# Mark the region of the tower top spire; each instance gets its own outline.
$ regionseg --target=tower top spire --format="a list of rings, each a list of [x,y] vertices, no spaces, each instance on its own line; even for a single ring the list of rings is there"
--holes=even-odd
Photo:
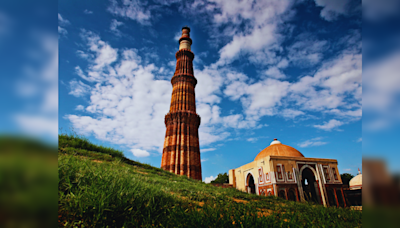
[[[190,34],[190,27],[186,25],[182,27],[182,30],[187,29],[189,32]]]
[[[192,39],[190,37],[190,28],[188,26],[184,26],[183,28],[182,26],[182,34],[179,40],[179,50],[184,49],[192,50],[191,49]]]

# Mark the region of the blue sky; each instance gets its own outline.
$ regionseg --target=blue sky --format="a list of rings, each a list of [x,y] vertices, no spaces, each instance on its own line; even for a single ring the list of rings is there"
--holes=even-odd
[[[400,104],[399,100],[400,96],[400,79],[399,75],[400,69],[400,31],[397,26],[400,20],[400,2],[393,0],[386,0],[382,2],[374,1],[369,1],[363,4],[363,29],[362,33],[363,39],[363,142],[363,156],[367,158],[376,158],[383,159],[387,163],[389,170],[393,173],[400,173],[400,154],[398,154],[400,129]]]
[[[183,25],[190,25],[193,44],[195,76],[198,80],[196,91],[197,112],[201,117],[201,125],[199,129],[203,177],[208,179],[254,160],[255,156],[275,138],[301,151],[307,157],[338,159],[340,172],[356,173],[361,164],[362,148],[361,95],[361,9],[359,3],[343,1],[230,1],[226,0],[210,1],[153,1],[147,2],[106,0],[93,4],[88,1],[59,1],[59,127],[65,132],[74,131],[87,137],[96,143],[122,149],[127,157],[159,167],[165,131],[164,118],[169,109],[172,87],[170,83],[175,67],[175,53],[178,49],[178,39]]]

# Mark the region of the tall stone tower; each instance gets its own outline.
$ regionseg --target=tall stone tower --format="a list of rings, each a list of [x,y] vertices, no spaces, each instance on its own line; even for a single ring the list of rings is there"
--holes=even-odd
[[[191,49],[192,41],[190,37],[190,28],[186,26],[182,28],[182,35],[179,41],[179,49],[176,54],[177,63],[175,72],[171,80],[173,88],[170,108],[169,112],[165,117],[166,132],[162,157],[161,168],[177,174],[182,175],[195,179],[202,180],[199,143],[198,130],[200,123],[200,116],[196,114],[195,93],[195,88],[197,81],[193,73],[193,63],[194,55]]]

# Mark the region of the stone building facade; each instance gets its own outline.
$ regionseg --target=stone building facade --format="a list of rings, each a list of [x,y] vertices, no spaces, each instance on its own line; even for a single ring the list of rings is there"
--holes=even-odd
[[[311,201],[326,206],[346,206],[342,187],[342,183],[337,166],[337,160],[333,159],[311,158],[304,157],[304,155],[294,148],[283,144],[276,139],[268,147],[263,150],[256,156],[255,160],[238,168],[229,170],[229,183],[239,190],[254,194],[263,195],[267,196],[272,195],[295,201]]]
[[[179,41],[179,49],[176,53],[176,69],[171,81],[173,88],[170,108],[169,112],[165,117],[166,133],[165,137],[161,164],[161,168],[179,175],[183,175],[195,179],[202,180],[201,165],[199,143],[198,130],[200,123],[200,116],[196,113],[195,94],[195,88],[197,81],[193,73],[193,63],[194,55],[191,49],[192,40],[190,37],[190,27],[182,27],[182,35]]]

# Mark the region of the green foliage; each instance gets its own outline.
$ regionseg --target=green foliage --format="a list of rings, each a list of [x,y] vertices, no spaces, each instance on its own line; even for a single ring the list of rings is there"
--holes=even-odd
[[[59,183],[58,187],[59,201],[59,227],[66,227],[229,227],[361,227],[361,212],[340,208],[325,208],[321,206],[306,203],[290,202],[274,197],[266,197],[244,193],[233,188],[220,188],[183,176],[179,176],[166,171],[124,158],[108,156],[102,153],[69,147],[63,148],[59,147],[58,167]]]
[[[229,183],[229,177],[227,173],[221,174],[222,173],[218,174],[218,175],[215,180],[211,181],[211,183],[221,184],[225,183]]]
[[[349,181],[354,177],[352,174],[346,173],[344,173],[340,175],[342,180],[342,183],[345,185],[349,185]]]

